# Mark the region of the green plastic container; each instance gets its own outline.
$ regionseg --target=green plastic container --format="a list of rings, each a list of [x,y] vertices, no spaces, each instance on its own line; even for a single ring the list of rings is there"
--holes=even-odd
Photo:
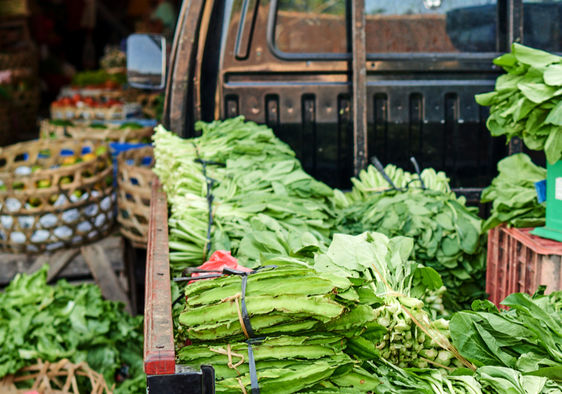
[[[560,160],[554,164],[547,164],[547,173],[546,226],[544,227],[538,227],[533,230],[531,234],[550,239],[556,240],[562,243],[562,160]]]

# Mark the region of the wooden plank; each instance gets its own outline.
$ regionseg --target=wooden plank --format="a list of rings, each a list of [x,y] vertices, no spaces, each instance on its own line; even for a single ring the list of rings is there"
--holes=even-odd
[[[81,253],[89,267],[94,278],[101,290],[103,296],[109,300],[119,301],[125,303],[125,307],[128,312],[132,313],[130,302],[124,289],[122,288],[119,280],[112,269],[111,265],[106,256],[102,247],[97,244],[92,245],[81,247]]]
[[[53,257],[58,253],[64,251],[60,251],[38,255],[15,254],[9,253],[0,253],[0,286],[4,286],[8,284],[16,274],[24,272],[29,273],[35,272],[45,262],[50,263],[52,265],[58,262],[58,257]],[[110,261],[113,271],[120,272],[124,270],[123,255],[123,239],[119,236],[110,236],[96,242],[104,249],[106,255]],[[83,257],[79,254],[79,248],[75,248],[78,252],[70,262],[65,265],[61,264],[61,267],[56,278],[64,278],[71,281],[75,279],[85,279],[92,276],[90,270]]]
[[[167,195],[161,190],[160,182],[156,180],[153,184],[152,189],[151,210],[148,234],[145,291],[144,350],[144,368],[147,375],[175,374],[175,355],[171,309],[170,275],[168,241]]]
[[[353,95],[354,159],[354,174],[357,176],[360,170],[366,167],[368,159],[367,144],[367,110],[366,106],[367,98],[366,58],[365,9],[365,1],[352,1],[352,83]]]
[[[33,264],[27,271],[28,274],[34,273],[39,269],[45,264],[49,264],[49,270],[47,276],[47,282],[51,282],[67,264],[75,258],[79,253],[79,249],[67,249],[56,252],[51,255],[42,255],[37,258]]]

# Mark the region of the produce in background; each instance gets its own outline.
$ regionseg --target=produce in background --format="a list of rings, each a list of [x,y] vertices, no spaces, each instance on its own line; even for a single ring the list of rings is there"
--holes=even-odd
[[[409,190],[405,192],[388,191],[354,203],[340,212],[339,217],[338,231],[350,234],[357,234],[367,231],[376,231],[391,237],[398,236],[410,237],[414,239],[414,253],[412,257],[416,262],[435,269],[441,276],[447,291],[444,295],[445,307],[450,311],[459,310],[469,305],[475,299],[484,296],[485,263],[486,259],[485,246],[485,235],[481,235],[482,221],[470,210],[459,202],[453,194],[430,190],[421,191]]]
[[[334,219],[334,212],[332,204],[333,190],[306,174],[291,149],[277,138],[269,128],[250,122],[244,122],[242,117],[206,124],[197,122],[196,129],[202,131],[202,137],[190,139],[182,139],[159,127],[154,135],[156,164],[153,171],[159,176],[171,206],[170,229],[170,258],[172,269],[177,272],[186,267],[199,265],[215,250],[230,250],[247,266],[255,265],[260,259],[260,254],[249,254],[250,248],[241,248],[242,239],[257,230],[282,240],[283,245],[272,245],[272,252],[277,252],[277,247],[284,249],[286,254],[299,256],[309,244],[327,244]],[[304,245],[302,235],[306,233]],[[297,235],[295,239],[291,238],[291,234]]]
[[[552,164],[562,158],[562,58],[556,55],[527,47],[517,43],[513,43],[511,52],[494,59],[494,63],[504,69],[508,73],[500,76],[496,81],[495,91],[477,95],[475,100],[481,105],[490,107],[490,115],[486,124],[492,136],[498,136],[505,135],[508,141],[515,137],[521,137],[528,148],[534,150],[544,150],[548,161]]]
[[[484,222],[483,231],[491,229],[502,223],[515,227],[535,227],[545,225],[546,203],[538,203],[535,182],[546,179],[546,170],[532,163],[531,159],[525,153],[518,153],[502,159],[498,164],[498,175],[492,182],[491,186],[483,190],[481,198],[482,203],[491,202],[492,206],[490,217]]]
[[[126,74],[121,73],[115,74],[108,73],[106,70],[100,69],[101,70],[87,71],[82,71],[75,74],[72,80],[72,86],[83,88],[95,88],[114,89],[118,89],[127,82]]]
[[[500,311],[489,301],[478,301],[473,304],[473,311],[461,311],[452,316],[450,330],[453,343],[461,354],[477,366],[497,366],[511,368],[528,375],[543,376],[561,383],[558,390],[562,390],[562,291],[557,291],[545,296],[543,287],[533,297],[523,293],[514,293],[505,298],[502,304],[511,308],[507,311]]]
[[[110,388],[116,383],[116,375],[129,376],[126,380],[115,387],[114,393],[138,393],[146,390],[146,378],[143,371],[142,346],[142,317],[132,317],[125,312],[121,303],[103,300],[99,288],[91,284],[72,285],[62,280],[52,287],[46,283],[48,267],[44,267],[33,275],[18,274],[0,294],[0,378],[16,372],[25,366],[34,364],[37,359],[54,362],[67,358],[75,364],[85,360],[92,369],[102,374]]]

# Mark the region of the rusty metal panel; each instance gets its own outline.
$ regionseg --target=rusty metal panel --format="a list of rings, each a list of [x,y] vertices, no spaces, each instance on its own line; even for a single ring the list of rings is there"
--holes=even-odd
[[[175,357],[173,329],[171,311],[172,303],[171,296],[168,239],[168,216],[167,199],[156,176],[152,186],[151,209],[148,236],[145,286],[144,355],[144,368],[147,375],[175,374]]]
[[[196,42],[199,26],[204,4],[204,0],[187,0],[183,2],[182,11],[183,18],[180,22],[178,33],[177,48],[174,57],[175,61],[171,73],[170,80],[170,84],[166,95],[168,124],[169,128],[180,135],[185,135],[188,122],[193,122],[193,114],[189,112],[188,101],[189,80],[193,73],[192,65],[197,47]]]
[[[354,147],[354,174],[358,175],[361,170],[366,167],[368,162],[367,141],[367,116],[366,97],[367,93],[366,82],[367,77],[366,66],[366,43],[365,20],[365,1],[352,1],[351,9],[352,35],[352,78],[353,100]]]

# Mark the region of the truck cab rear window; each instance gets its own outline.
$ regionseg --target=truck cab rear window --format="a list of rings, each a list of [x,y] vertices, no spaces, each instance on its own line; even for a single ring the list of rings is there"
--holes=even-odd
[[[275,44],[280,51],[288,53],[347,53],[346,0],[302,0],[278,0],[275,31]]]
[[[378,0],[358,0],[365,1],[367,45],[367,53],[447,53],[470,52],[496,52],[497,0],[402,0],[398,1]],[[275,30],[275,44],[278,50],[287,53],[346,53],[350,51],[350,45],[348,39],[351,1],[343,0],[278,0]]]

